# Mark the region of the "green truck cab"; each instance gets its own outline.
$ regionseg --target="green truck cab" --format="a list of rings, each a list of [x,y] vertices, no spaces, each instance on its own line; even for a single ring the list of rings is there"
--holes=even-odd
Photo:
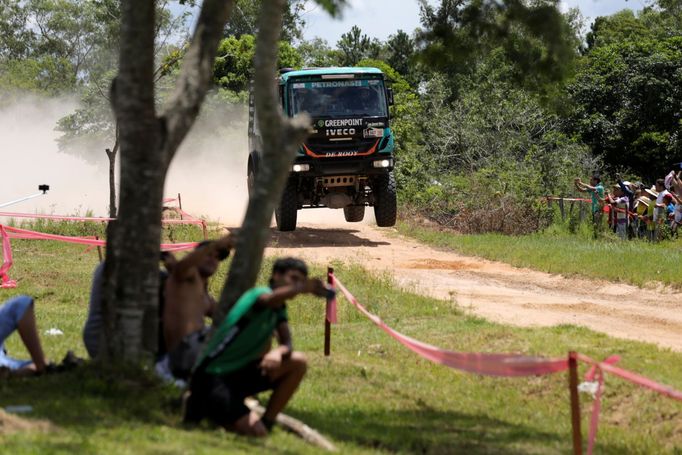
[[[306,111],[312,119],[312,132],[300,148],[294,162],[280,203],[274,214],[279,231],[293,231],[296,227],[298,210],[317,208],[343,209],[346,221],[359,222],[363,220],[366,207],[373,207],[377,224],[382,227],[395,225],[397,215],[396,186],[394,174],[394,138],[390,125],[389,107],[393,102],[393,91],[387,87],[385,75],[378,68],[358,67],[340,67],[296,70],[282,70],[278,79],[281,106],[286,115],[291,117]],[[248,182],[251,190],[262,159],[262,145],[255,114],[254,96],[250,96],[249,111],[249,139]]]

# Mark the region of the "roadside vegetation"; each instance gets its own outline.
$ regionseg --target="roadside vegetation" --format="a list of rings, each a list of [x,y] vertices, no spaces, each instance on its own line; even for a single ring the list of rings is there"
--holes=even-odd
[[[430,453],[566,453],[570,451],[570,422],[565,374],[537,378],[503,379],[464,374],[423,360],[403,348],[340,299],[338,324],[332,328],[332,356],[327,359],[322,356],[324,303],[304,298],[291,303],[289,311],[296,348],[307,353],[311,362],[308,376],[287,412],[329,436],[343,453],[425,452]],[[34,411],[22,416],[30,421],[49,420],[53,430],[0,434],[2,450],[8,453],[187,453],[244,453],[262,450],[274,453],[313,453],[316,449],[279,429],[266,441],[244,440],[207,425],[191,430],[180,425],[178,390],[160,384],[149,371],[136,377],[87,365],[73,371],[39,378],[15,379],[0,382],[0,406],[29,404]],[[540,329],[511,328],[471,316],[449,302],[431,299],[398,290],[389,278],[370,276],[360,267],[334,263],[338,274],[358,298],[390,325],[411,336],[448,349],[466,351],[517,352],[562,357],[571,348],[600,359],[615,353],[623,356],[622,365],[678,388],[682,387],[682,355],[647,344],[618,340],[585,329],[569,326]],[[59,361],[68,348],[85,357],[80,335],[86,315],[91,273],[97,262],[96,253],[79,246],[43,241],[13,241],[16,263],[12,270],[20,288],[3,291],[3,298],[20,293],[35,295],[41,334],[53,327],[65,332],[62,336],[42,335],[48,356]],[[599,453],[671,453],[682,444],[682,432],[677,418],[682,412],[682,405],[608,377],[598,444]],[[26,355],[16,334],[7,341],[8,352],[20,358]],[[582,394],[584,426],[589,416],[591,397]],[[225,274],[225,265],[212,283],[212,292],[217,293]],[[324,269],[318,265],[313,272],[321,276]]]
[[[560,223],[554,224],[542,231],[525,235],[511,236],[497,233],[475,234],[461,234],[455,231],[403,220],[397,226],[398,232],[432,246],[449,249],[465,254],[508,263],[518,267],[524,267],[567,276],[573,275],[633,284],[639,286],[656,286],[663,284],[682,289],[682,277],[679,272],[679,264],[682,257],[682,240],[670,240],[658,243],[651,243],[644,240],[622,241],[611,235],[603,235],[595,240],[592,227],[585,223],[572,230]]]

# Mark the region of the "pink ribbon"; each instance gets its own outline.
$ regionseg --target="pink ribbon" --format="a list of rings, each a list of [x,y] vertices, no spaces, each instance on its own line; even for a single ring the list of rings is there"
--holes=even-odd
[[[363,306],[357,300],[347,289],[338,278],[333,277],[335,286],[342,292],[347,300],[376,325],[406,347],[426,359],[452,368],[482,375],[511,377],[544,375],[564,371],[568,368],[568,362],[566,358],[556,359],[550,359],[512,354],[464,353],[449,351],[421,342],[398,332],[387,325],[377,316],[371,313]]]
[[[116,218],[100,217],[84,217],[72,216],[56,215],[30,214],[14,212],[0,212],[0,217],[15,218],[42,219],[65,221],[98,222],[108,222],[117,220]],[[162,224],[187,224],[202,225],[205,221],[192,216],[181,210],[176,208],[171,208],[181,214],[187,219],[161,219]]]
[[[0,288],[15,288],[17,285],[16,281],[10,279],[7,273],[13,264],[12,252],[9,237],[6,232],[4,226],[0,224],[0,235],[2,238],[3,263],[0,267]]]

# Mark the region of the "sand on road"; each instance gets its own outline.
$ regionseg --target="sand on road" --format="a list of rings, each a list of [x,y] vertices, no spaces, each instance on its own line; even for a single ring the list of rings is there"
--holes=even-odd
[[[453,300],[462,308],[490,320],[521,326],[548,326],[560,324],[580,325],[618,337],[655,343],[682,352],[682,292],[661,287],[645,289],[630,285],[583,278],[567,277],[513,267],[509,265],[432,248],[398,235],[393,229],[381,229],[365,224],[325,224],[304,223],[295,232],[285,233],[275,232],[268,254],[300,256],[311,262],[325,264],[335,261],[360,264],[370,270],[390,273],[403,288],[440,299]]]

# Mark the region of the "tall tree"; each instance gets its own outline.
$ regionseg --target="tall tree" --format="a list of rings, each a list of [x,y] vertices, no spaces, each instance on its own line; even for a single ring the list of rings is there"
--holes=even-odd
[[[232,36],[239,38],[243,35],[256,35],[258,31],[258,23],[259,12],[263,5],[263,0],[236,0],[233,14],[226,26],[225,31],[225,37]],[[281,39],[290,43],[294,41],[302,39],[303,28],[305,27],[304,12],[306,0],[288,0],[284,12],[283,26],[281,33]]]
[[[547,87],[563,81],[572,71],[579,44],[574,27],[559,9],[559,0],[541,0],[529,2],[522,0],[441,0],[438,6],[433,6],[428,0],[420,0],[422,28],[418,35],[418,42],[421,49],[420,56],[425,68],[448,75],[455,89],[452,96],[457,96],[457,79],[463,75],[473,74],[479,64],[492,50],[500,49],[513,70],[518,85],[542,93]]]
[[[342,55],[341,63],[345,66],[355,66],[361,60],[366,58],[381,59],[385,59],[383,43],[376,39],[371,39],[358,27],[354,25],[349,32],[343,34],[337,43],[337,48],[341,51]]]
[[[119,72],[111,87],[112,107],[118,124],[121,159],[120,203],[117,223],[109,224],[103,306],[105,317],[105,348],[101,354],[109,359],[135,361],[154,351],[157,337],[158,264],[163,190],[167,170],[175,153],[194,122],[210,85],[216,50],[232,6],[232,1],[206,0],[202,4],[191,44],[184,59],[174,91],[159,115],[156,110],[154,72],[155,4],[153,0],[122,0]]]
[[[330,47],[326,40],[317,37],[302,42],[296,47],[302,58],[303,64],[307,67],[329,67],[341,65],[342,55],[341,51]]]
[[[109,225],[104,280],[103,304],[105,327],[103,357],[121,361],[137,361],[155,349],[157,334],[158,265],[162,199],[165,176],[175,152],[195,121],[211,81],[216,50],[233,3],[223,0],[204,0],[189,49],[184,57],[175,89],[158,116],[154,100],[154,0],[122,0],[122,11],[119,73],[111,87],[112,105],[119,127],[121,162],[121,189],[118,221]],[[260,24],[261,28],[255,56],[257,101],[266,153],[273,159],[262,168],[258,191],[248,206],[243,228],[250,236],[240,236],[227,287],[221,299],[222,315],[239,290],[245,290],[254,284],[264,248],[271,217],[289,168],[280,156],[290,157],[296,144],[307,132],[307,122],[303,119],[285,120],[282,116],[272,78],[275,72],[284,0],[274,0],[262,8]],[[344,0],[318,0],[330,8],[338,6]]]
[[[406,33],[402,30],[398,30],[396,34],[390,36],[387,42],[388,54],[389,52],[388,62],[391,66],[394,69],[404,77],[407,77],[413,73],[412,69],[414,54],[415,56],[415,44],[413,39]]]
[[[277,88],[272,79],[277,69],[277,43],[282,25],[282,12],[286,4],[286,0],[272,0],[270,8],[261,8],[255,58],[255,77],[254,81],[256,114],[263,141],[263,153],[262,164],[256,178],[253,193],[250,197],[241,231],[249,235],[239,235],[235,249],[236,252],[224,287],[220,297],[218,313],[213,317],[216,324],[221,321],[238,298],[254,284],[260,270],[264,250],[269,238],[269,228],[273,213],[285,185],[290,168],[298,148],[307,135],[310,127],[310,120],[307,114],[299,115],[291,119],[285,117],[280,106]]]

